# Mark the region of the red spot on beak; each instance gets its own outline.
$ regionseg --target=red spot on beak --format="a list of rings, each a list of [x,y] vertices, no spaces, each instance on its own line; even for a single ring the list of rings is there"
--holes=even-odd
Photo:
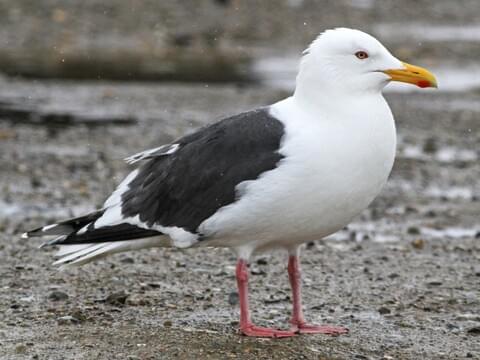
[[[426,80],[420,80],[417,82],[417,86],[421,88],[426,88],[430,86],[431,86],[430,82]]]

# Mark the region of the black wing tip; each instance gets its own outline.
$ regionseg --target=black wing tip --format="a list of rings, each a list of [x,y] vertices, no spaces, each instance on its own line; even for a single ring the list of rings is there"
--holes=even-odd
[[[83,216],[78,217],[69,219],[56,223],[36,228],[32,230],[26,232],[21,235],[21,238],[25,239],[33,237],[49,236],[54,235],[68,235],[79,230],[97,219],[104,213],[105,209],[100,209]]]

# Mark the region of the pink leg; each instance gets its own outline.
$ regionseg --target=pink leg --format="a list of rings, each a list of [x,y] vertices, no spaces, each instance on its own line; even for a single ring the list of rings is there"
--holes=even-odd
[[[303,313],[301,295],[301,273],[299,261],[299,257],[296,255],[290,255],[288,263],[288,270],[289,278],[292,290],[293,304],[293,310],[292,317],[290,321],[292,325],[292,330],[298,333],[309,334],[322,333],[320,334],[338,335],[348,333],[348,329],[341,327],[322,325],[311,325],[306,323]]]
[[[238,286],[240,306],[240,329],[241,333],[247,336],[262,337],[288,337],[295,336],[295,332],[291,331],[285,331],[255,326],[251,321],[249,312],[248,293],[248,273],[247,262],[240,258],[237,263],[236,270],[237,286]]]

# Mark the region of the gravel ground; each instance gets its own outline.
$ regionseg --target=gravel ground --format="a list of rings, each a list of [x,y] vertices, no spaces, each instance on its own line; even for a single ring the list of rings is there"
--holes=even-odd
[[[7,359],[126,359],[180,358],[303,359],[480,359],[480,207],[479,126],[478,93],[394,93],[387,95],[397,119],[399,136],[398,155],[391,179],[379,198],[347,228],[331,238],[311,244],[303,251],[305,307],[311,320],[350,327],[351,333],[342,337],[304,336],[281,340],[248,339],[236,334],[238,310],[234,277],[235,257],[226,250],[157,250],[122,254],[79,268],[57,271],[51,264],[54,249],[38,250],[38,241],[19,239],[22,231],[69,216],[78,215],[98,207],[129,169],[121,159],[134,152],[172,140],[177,136],[230,113],[275,101],[285,94],[265,86],[210,85],[37,82],[3,79],[0,94],[5,108],[13,108],[23,99],[28,111],[7,111],[0,121],[0,206],[0,357]],[[286,256],[281,253],[258,257],[252,261],[252,304],[256,321],[267,326],[286,327],[290,309],[290,296],[285,268]]]
[[[0,28],[0,66],[6,73],[32,76],[121,78],[134,63],[146,78],[158,76],[158,64],[170,59],[194,59],[202,53],[214,53],[201,72],[216,75],[215,54],[234,62],[245,58],[258,66],[265,83],[158,83],[25,80],[0,77],[0,328],[0,359],[229,359],[480,359],[480,93],[477,72],[480,9],[477,1],[402,1],[348,0],[325,2],[290,0],[284,2],[214,1],[193,7],[191,2],[137,2],[132,8],[92,1],[14,1],[0,0],[0,11],[4,16]],[[251,339],[237,335],[238,308],[234,275],[235,258],[229,251],[207,249],[179,251],[164,249],[120,254],[83,267],[59,271],[51,265],[55,249],[37,249],[39,241],[19,239],[23,231],[98,208],[130,168],[121,159],[141,150],[157,146],[223,116],[282,99],[291,86],[293,57],[320,29],[340,25],[358,27],[378,35],[400,58],[441,71],[440,91],[389,92],[387,96],[396,118],[399,136],[397,158],[389,183],[374,203],[341,232],[306,246],[303,257],[305,311],[312,321],[347,326],[351,332],[343,337],[303,336],[280,340]],[[257,257],[251,261],[251,298],[254,319],[261,325],[285,328],[289,319],[290,303],[285,254],[277,253]],[[71,74],[70,60],[83,64],[90,73]],[[216,81],[234,80],[238,74],[224,73]],[[112,61],[119,66],[100,76]]]

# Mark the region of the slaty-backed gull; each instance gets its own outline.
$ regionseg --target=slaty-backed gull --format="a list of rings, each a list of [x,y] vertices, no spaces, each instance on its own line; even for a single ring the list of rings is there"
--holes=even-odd
[[[428,70],[398,61],[376,38],[357,30],[339,28],[321,33],[303,54],[294,95],[272,105],[235,115],[203,128],[172,143],[131,156],[127,161],[139,167],[131,172],[106,201],[103,208],[87,215],[43,227],[26,233],[27,237],[50,235],[60,236],[46,245],[61,245],[56,264],[79,265],[117,252],[152,247],[230,247],[238,256],[236,273],[240,302],[240,330],[246,336],[285,337],[300,333],[342,334],[348,331],[341,327],[311,325],[306,322],[301,307],[299,248],[302,243],[322,238],[343,228],[375,198],[386,182],[394,161],[396,141],[394,120],[389,107],[382,95],[382,89],[391,81],[399,81],[423,87],[436,87],[436,80]],[[292,289],[293,311],[290,330],[279,330],[254,326],[249,315],[247,263],[252,254],[275,248],[285,249],[288,253],[288,273]]]

